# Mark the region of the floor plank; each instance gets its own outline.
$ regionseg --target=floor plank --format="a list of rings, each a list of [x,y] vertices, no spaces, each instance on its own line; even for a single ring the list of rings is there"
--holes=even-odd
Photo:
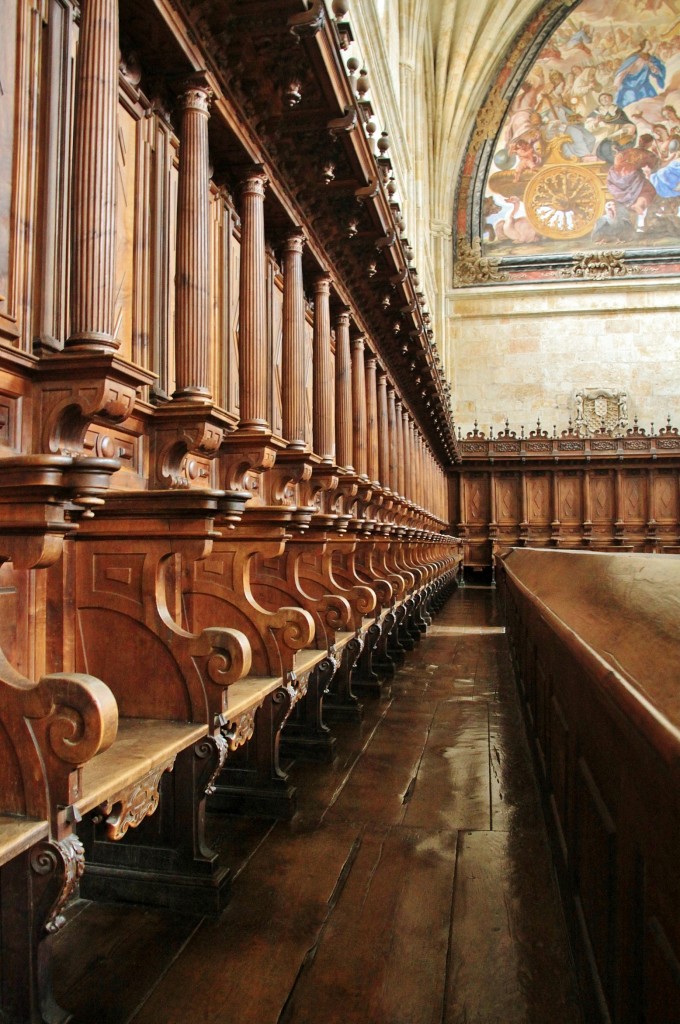
[[[456,847],[456,832],[438,833],[400,828],[367,831],[336,910],[325,929],[314,958],[303,971],[280,1024],[379,1024],[441,1024],[448,943],[448,929]]]
[[[444,1024],[545,1024],[549,1020],[565,1024],[578,1024],[582,1021],[563,922],[554,905],[555,896],[545,837],[534,832],[476,832],[460,833],[451,932],[451,963],[447,986]]]
[[[206,921],[133,1021],[140,1024],[276,1024],[307,953],[314,946],[327,916],[339,878],[351,856],[360,831],[347,826],[325,826],[313,832],[294,834],[282,824],[276,828],[243,871],[231,901],[219,921]]]

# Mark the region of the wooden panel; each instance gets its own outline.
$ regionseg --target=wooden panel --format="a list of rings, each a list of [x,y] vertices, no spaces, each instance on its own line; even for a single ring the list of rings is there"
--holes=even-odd
[[[114,315],[114,334],[121,343],[120,354],[129,359],[132,355],[132,319],[135,294],[134,284],[135,258],[135,223],[137,184],[137,119],[126,106],[119,104],[118,117],[116,232],[116,301]]]
[[[646,500],[646,476],[641,472],[627,471],[622,473],[621,479],[624,520],[633,523],[643,522],[647,517]]]
[[[654,476],[654,486],[653,504],[656,520],[662,524],[676,524],[678,520],[678,480],[676,474],[671,471],[657,471]]]
[[[268,263],[269,285],[268,289],[269,311],[268,329],[269,333],[270,358],[268,368],[270,375],[269,389],[270,399],[270,420],[273,433],[282,435],[282,330],[283,308],[283,281],[277,265],[272,257]]]
[[[471,524],[488,523],[490,510],[489,477],[484,473],[467,474],[465,485],[465,515],[464,522]]]
[[[519,508],[520,504],[519,497],[519,488],[520,478],[514,474],[499,474],[496,478],[496,519],[499,524],[517,525],[520,517]]]
[[[610,471],[596,471],[591,474],[590,484],[591,506],[591,516],[593,523],[611,523],[614,518],[614,480]]]
[[[581,496],[581,483],[579,475],[575,472],[571,473],[567,472],[558,474],[558,519],[563,523],[580,523],[582,519]]]
[[[571,771],[570,754],[570,730],[561,703],[554,692],[550,701],[550,732],[549,777],[552,805],[563,855],[566,862],[567,850],[565,837],[569,826],[568,814],[569,802],[569,780]]]
[[[547,525],[551,519],[551,503],[550,480],[548,476],[543,474],[528,474],[526,479],[527,493],[527,521],[533,525]]]

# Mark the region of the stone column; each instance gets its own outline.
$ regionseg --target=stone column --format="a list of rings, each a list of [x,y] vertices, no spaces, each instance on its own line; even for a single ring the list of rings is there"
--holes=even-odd
[[[389,417],[387,379],[385,372],[379,371],[377,378],[378,431],[379,465],[378,478],[383,488],[387,489],[391,487],[390,459]]]
[[[176,319],[175,342],[176,380],[175,398],[210,401],[210,359],[209,342],[210,302],[209,175],[208,130],[209,108],[212,93],[206,84],[190,84],[179,99],[181,115],[177,207],[176,291]]]
[[[397,463],[397,491],[400,497],[406,497],[405,492],[405,475],[404,452],[403,413],[403,406],[400,398],[395,396],[396,445]]]
[[[388,385],[387,390],[388,423],[389,449],[388,481],[390,490],[395,494],[398,494],[398,458],[396,416],[396,398],[394,389],[392,385]]]
[[[380,484],[379,461],[378,406],[376,358],[370,353],[365,363],[366,385],[366,405],[368,444],[367,470],[369,479],[376,486]]]
[[[329,300],[331,279],[329,274],[322,274],[314,280],[314,329],[313,352],[313,447],[316,454],[320,456],[325,464],[334,464],[336,448],[335,433],[335,382],[333,376],[331,345],[330,310]]]
[[[262,433],[270,432],[268,390],[270,348],[267,337],[265,228],[264,223],[264,197],[268,180],[262,168],[254,167],[246,176],[242,184],[242,223],[240,263],[239,380],[240,428]]]
[[[336,387],[336,435],[337,465],[354,473],[352,425],[352,375],[349,327],[349,310],[339,313],[336,323],[335,377]]]
[[[360,335],[352,339],[351,347],[352,399],[352,413],[354,465],[357,476],[368,479],[368,426],[366,402],[366,388],[365,365],[365,338]]]
[[[118,0],[85,0],[82,4],[75,91],[75,118],[72,196],[72,218],[70,302],[71,324],[67,347],[96,351],[117,349],[119,344],[114,336],[116,225],[117,125],[119,45]]]
[[[306,239],[303,231],[299,229],[288,235],[283,244],[283,310],[282,333],[282,432],[290,449],[304,451],[307,447],[305,437],[306,416],[305,371],[305,303],[302,267],[302,253]]]

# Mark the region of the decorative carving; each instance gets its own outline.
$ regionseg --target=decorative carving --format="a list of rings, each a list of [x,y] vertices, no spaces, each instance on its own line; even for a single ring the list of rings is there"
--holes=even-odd
[[[254,734],[255,728],[255,713],[258,708],[253,708],[241,714],[236,720],[229,720],[223,734],[228,744],[229,750],[234,751],[249,741]],[[262,702],[257,707],[261,707]]]
[[[588,253],[574,253],[572,264],[561,271],[561,276],[568,278],[573,277],[595,280],[600,280],[625,276],[630,272],[624,262],[625,254],[621,249],[617,251],[600,251]]]
[[[491,90],[477,116],[470,144],[476,150],[485,142],[496,137],[507,108],[508,102],[507,98],[503,93],[501,85],[497,83]]]
[[[305,37],[316,35],[323,27],[325,23],[326,14],[323,0],[312,0],[309,10],[291,16],[288,20],[288,26],[291,33],[299,40]]]
[[[101,812],[106,815],[107,835],[110,840],[117,840],[123,837],[130,827],[138,827],[144,819],[156,811],[160,798],[159,788],[162,775],[173,768],[175,760],[173,756],[138,780],[125,792],[119,795],[117,799],[105,801],[100,807]]]
[[[594,434],[600,432],[622,432],[628,426],[628,397],[626,392],[620,392],[604,389],[584,389],[575,393],[574,400],[575,421],[574,423],[575,433],[579,435]]]
[[[482,256],[481,238],[477,237],[470,242],[459,238],[454,269],[454,277],[456,285],[463,285],[484,284],[504,281],[508,279],[508,273],[499,270],[501,258]]]
[[[214,758],[214,767],[209,777],[205,783],[204,790],[205,794],[209,795],[215,792],[215,783],[218,776],[224,767],[229,750],[234,748],[230,746],[227,735],[220,734],[209,736],[196,745],[194,749],[196,756],[200,758]]]
[[[38,876],[61,876],[62,881],[59,893],[48,914],[44,927],[47,934],[55,934],[65,923],[65,919],[61,912],[73,894],[76,886],[84,871],[85,863],[84,848],[77,836],[71,835],[59,842],[52,840],[46,840],[36,845],[31,854],[30,862],[32,871]]]

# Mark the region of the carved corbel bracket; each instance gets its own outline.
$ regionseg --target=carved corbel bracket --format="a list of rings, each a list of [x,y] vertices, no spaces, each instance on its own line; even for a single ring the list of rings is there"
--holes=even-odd
[[[44,922],[42,930],[49,935],[57,932],[65,923],[62,911],[75,891],[76,886],[84,871],[85,863],[84,848],[77,836],[71,835],[60,841],[45,840],[37,844],[31,851],[30,860],[32,884],[36,904],[40,909],[35,918]]]
[[[329,120],[327,124],[327,129],[333,138],[337,138],[341,133],[348,133],[354,130],[357,123],[355,107],[347,107],[343,116]]]
[[[316,35],[324,26],[326,19],[326,14],[323,0],[312,0],[311,4],[308,10],[298,14],[291,15],[288,20],[288,26],[289,30],[296,38],[299,42],[303,38]]]
[[[37,368],[41,397],[38,410],[40,420],[39,431],[42,449],[47,452],[76,455],[83,452],[86,433],[94,421],[110,425],[119,424],[129,417],[134,408],[139,387],[153,383],[155,375],[122,360],[113,353],[94,353],[75,351],[42,358]]]
[[[252,503],[265,504],[260,476],[274,467],[277,457],[285,443],[273,435],[239,430],[234,434],[224,437],[220,452],[220,473],[225,487],[230,490],[250,492]]]
[[[215,410],[211,405],[203,405],[199,403],[176,401],[158,408],[155,415],[153,437],[154,477],[156,486],[174,488],[204,488],[211,475],[210,463],[219,453],[226,431],[234,428],[234,420]]]

